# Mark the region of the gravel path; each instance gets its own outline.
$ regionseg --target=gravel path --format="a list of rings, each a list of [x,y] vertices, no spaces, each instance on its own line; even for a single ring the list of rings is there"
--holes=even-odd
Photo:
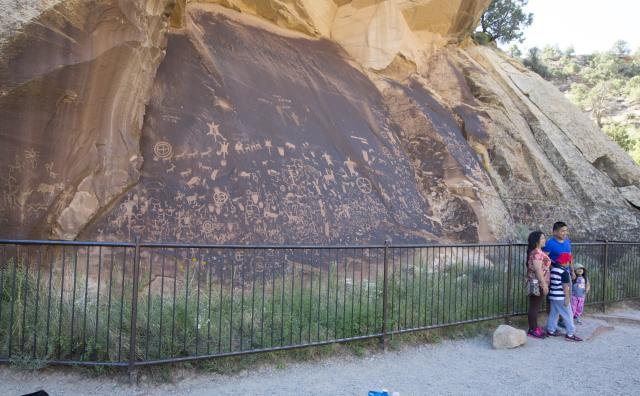
[[[568,343],[562,337],[543,340],[529,339],[525,346],[512,350],[492,350],[489,337],[479,337],[467,340],[443,342],[439,344],[405,348],[399,351],[375,354],[364,358],[339,357],[316,363],[292,364],[283,369],[265,368],[235,376],[224,376],[212,374],[191,374],[176,384],[151,385],[131,387],[123,383],[124,379],[104,378],[87,378],[74,371],[50,370],[44,373],[28,373],[0,368],[1,394],[6,395],[18,395],[43,388],[53,395],[167,395],[171,394],[222,395],[366,395],[368,390],[384,388],[399,392],[401,396],[430,394],[445,395],[471,394],[476,395],[537,395],[541,394],[640,395],[640,325],[616,324],[615,330],[603,333],[583,343]],[[565,390],[551,380],[566,379],[565,383],[580,387]]]

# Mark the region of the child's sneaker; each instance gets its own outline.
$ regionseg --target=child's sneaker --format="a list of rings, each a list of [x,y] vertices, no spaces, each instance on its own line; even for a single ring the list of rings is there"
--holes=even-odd
[[[570,335],[572,336],[566,335],[565,338],[565,340],[570,341],[579,342],[583,341],[583,339],[575,335]]]
[[[581,324],[579,325],[583,324],[582,320],[578,317],[573,319],[575,320],[573,321],[577,324]]]
[[[547,336],[557,337],[562,335],[561,333],[557,331],[553,332],[551,332],[547,330],[546,335]]]

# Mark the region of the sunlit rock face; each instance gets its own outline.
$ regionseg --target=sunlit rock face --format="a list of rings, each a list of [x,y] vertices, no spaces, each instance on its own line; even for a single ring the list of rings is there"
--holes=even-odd
[[[398,0],[269,0],[163,1],[65,1],[35,2],[18,17],[2,19],[0,57],[0,237],[129,240],[139,235],[145,240],[226,243],[347,243],[443,241],[460,242],[507,240],[534,228],[548,229],[556,219],[569,222],[576,238],[640,239],[640,212],[637,208],[640,170],[622,150],[610,140],[552,86],[493,48],[474,46],[465,39],[490,1]]]

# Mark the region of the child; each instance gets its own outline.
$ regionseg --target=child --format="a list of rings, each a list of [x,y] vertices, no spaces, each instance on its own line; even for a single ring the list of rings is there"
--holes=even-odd
[[[547,334],[550,336],[559,336],[560,334],[556,329],[558,322],[559,316],[563,317],[566,331],[565,339],[568,341],[582,341],[581,338],[575,335],[575,329],[570,301],[570,293],[571,277],[564,267],[565,265],[553,262],[550,272],[550,279],[549,292],[548,296],[550,305],[550,312],[547,325]]]
[[[581,264],[575,264],[575,271],[576,277],[573,282],[571,297],[571,305],[574,319],[576,323],[581,324],[580,318],[583,312],[585,299],[590,289],[590,283],[587,276],[586,268]]]

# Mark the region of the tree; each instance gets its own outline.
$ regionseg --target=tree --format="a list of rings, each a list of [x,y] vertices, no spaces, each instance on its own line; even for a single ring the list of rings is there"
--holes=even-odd
[[[522,53],[518,46],[515,44],[513,44],[508,48],[507,53],[513,58],[519,59],[522,57]]]
[[[613,122],[604,126],[603,131],[617,143],[621,148],[627,152],[631,152],[635,147],[638,141],[633,139],[629,136],[628,129],[628,125],[623,124],[618,122]]]
[[[549,73],[547,66],[541,61],[539,48],[535,47],[531,47],[533,48],[529,48],[528,53],[523,62],[526,67],[535,72],[544,78],[548,77]]]
[[[611,51],[613,54],[618,56],[629,55],[631,52],[627,42],[623,40],[617,40],[613,45]]]
[[[516,40],[522,43],[523,39],[523,31],[526,27],[530,26],[533,20],[533,14],[524,12],[523,8],[528,2],[528,0],[493,0],[486,12],[482,15],[480,27],[482,32],[489,37],[490,41],[497,41],[504,44]]]

